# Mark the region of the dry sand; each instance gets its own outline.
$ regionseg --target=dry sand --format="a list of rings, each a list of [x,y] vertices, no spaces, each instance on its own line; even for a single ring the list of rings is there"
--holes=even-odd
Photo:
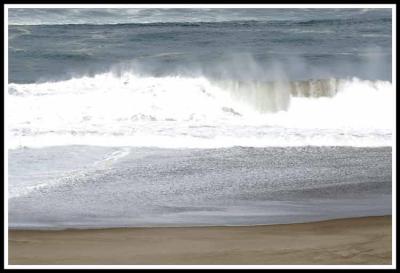
[[[106,265],[115,264],[140,264],[144,265],[165,264],[225,265],[244,264],[286,265],[303,264],[391,264],[392,252],[392,223],[391,216],[383,216],[334,220],[311,223],[262,226],[227,227],[133,228],[90,230],[36,231],[9,230],[9,264],[55,264],[60,265],[83,264],[102,264]]]

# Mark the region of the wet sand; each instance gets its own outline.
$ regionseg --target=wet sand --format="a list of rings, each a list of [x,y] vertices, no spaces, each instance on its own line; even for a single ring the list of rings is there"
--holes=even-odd
[[[98,265],[154,265],[159,264],[186,265],[244,265],[248,264],[265,265],[322,264],[326,265],[341,264],[392,264],[392,223],[391,216],[380,216],[332,220],[312,223],[254,226],[218,227],[132,228],[85,230],[43,231],[9,230],[9,264],[16,265],[71,265],[75,264]]]

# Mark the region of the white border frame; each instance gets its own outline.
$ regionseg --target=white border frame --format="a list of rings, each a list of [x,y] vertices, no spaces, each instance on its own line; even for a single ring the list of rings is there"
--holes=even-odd
[[[397,264],[396,257],[396,218],[396,162],[396,119],[394,120],[394,129],[392,137],[392,231],[392,265],[8,265],[8,158],[7,123],[5,116],[4,118],[4,209],[4,268],[9,269],[121,269],[228,269],[395,269]],[[285,9],[302,8],[379,8],[392,9],[392,84],[395,91],[397,86],[396,77],[396,4],[249,4],[142,4],[4,4],[4,113],[7,113],[7,95],[6,90],[8,90],[8,10],[14,8],[122,8],[228,8],[281,8]],[[396,102],[396,98],[393,103],[397,113]]]

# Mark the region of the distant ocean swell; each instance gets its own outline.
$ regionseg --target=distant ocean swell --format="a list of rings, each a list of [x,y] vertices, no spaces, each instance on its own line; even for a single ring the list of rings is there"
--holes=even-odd
[[[271,82],[255,81],[211,80],[205,77],[187,77],[173,76],[159,77],[141,76],[132,72],[128,72],[118,75],[111,73],[99,74],[93,77],[74,78],[64,81],[29,84],[9,84],[8,108],[8,139],[10,148],[27,147],[38,147],[58,145],[90,145],[183,148],[187,147],[202,148],[241,146],[267,147],[272,146],[391,146],[394,111],[394,92],[391,82],[362,80],[357,78],[345,79],[318,79],[302,81],[279,81]]]

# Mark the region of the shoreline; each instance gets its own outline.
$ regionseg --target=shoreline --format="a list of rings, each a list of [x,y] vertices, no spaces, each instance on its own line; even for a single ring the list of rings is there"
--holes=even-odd
[[[47,232],[45,231],[54,232],[71,231],[108,230],[116,231],[120,230],[151,229],[160,229],[199,228],[216,228],[255,227],[262,227],[288,225],[313,224],[339,220],[360,219],[374,217],[392,217],[392,214],[382,214],[380,215],[356,216],[332,218],[327,219],[304,221],[283,223],[261,224],[251,224],[213,225],[206,225],[208,224],[200,225],[164,225],[166,226],[160,225],[152,226],[148,225],[138,226],[109,226],[111,227],[103,226],[92,226],[70,227],[47,227],[39,228],[41,227],[30,228],[20,227],[22,228],[14,227],[8,228],[8,232],[20,231],[33,232],[40,231]]]
[[[158,264],[181,265],[235,265],[256,264],[260,265],[319,264],[392,264],[392,215],[355,218],[337,219],[314,222],[290,224],[239,226],[158,227],[149,227],[47,230],[9,230],[9,264],[18,265],[41,265],[45,264],[58,265],[91,264],[118,265],[154,265]]]

